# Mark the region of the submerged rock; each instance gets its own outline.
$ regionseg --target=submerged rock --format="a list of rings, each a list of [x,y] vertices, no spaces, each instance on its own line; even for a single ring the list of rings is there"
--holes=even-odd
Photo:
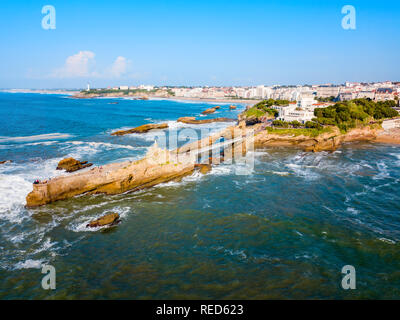
[[[86,161],[81,162],[71,157],[72,158],[67,158],[62,160],[58,163],[57,170],[66,170],[66,172],[72,172],[88,167],[92,166],[92,163],[89,163]]]
[[[105,226],[109,225],[110,226],[114,225],[120,222],[119,218],[120,218],[119,214],[117,213],[111,213],[100,217],[100,218],[90,222],[90,223],[86,225],[87,228],[91,228]]]
[[[11,163],[13,161],[9,160],[4,160],[6,161],[0,161],[0,165],[1,164]]]
[[[110,135],[115,135],[119,136],[134,133],[145,133],[151,130],[160,129],[166,129],[168,128],[168,124],[167,123],[164,123],[160,124],[148,124],[142,125],[138,127],[127,130],[122,130],[114,132]]]
[[[237,107],[238,106],[230,105],[229,109],[231,110],[235,110]]]

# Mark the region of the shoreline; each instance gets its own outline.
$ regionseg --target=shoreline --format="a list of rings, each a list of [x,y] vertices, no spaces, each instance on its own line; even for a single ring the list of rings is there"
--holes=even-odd
[[[221,99],[203,98],[199,98],[179,97],[157,97],[149,96],[149,100],[169,100],[176,101],[181,102],[179,101],[192,102],[202,102],[213,103],[240,104],[244,104],[253,105],[263,100],[253,100],[233,99]]]
[[[113,96],[106,96],[84,97],[80,96],[76,97],[82,91],[72,90],[50,90],[52,89],[47,90],[37,89],[39,90],[31,89],[0,89],[0,92],[9,93],[37,94],[50,94],[67,95],[77,99],[117,99],[134,100],[138,100],[147,101],[144,99],[139,99],[135,96],[121,96],[117,95]],[[215,99],[211,98],[202,98],[180,97],[168,97],[148,96],[148,100],[167,100],[181,102],[187,102],[217,104],[231,104],[250,105],[252,106],[262,101],[259,99],[255,100],[237,99],[227,99],[219,98]]]
[[[68,95],[72,96],[77,94],[81,91],[75,90],[71,90],[59,89],[61,90],[53,89],[36,89],[38,90],[32,89],[0,89],[0,92],[7,93],[15,93],[34,94],[53,94],[64,95]]]

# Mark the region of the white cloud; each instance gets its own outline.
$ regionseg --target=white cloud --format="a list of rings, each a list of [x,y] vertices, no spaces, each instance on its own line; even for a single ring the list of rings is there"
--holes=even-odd
[[[101,69],[95,64],[95,53],[91,51],[81,51],[76,54],[69,56],[62,67],[56,69],[50,74],[44,77],[63,79],[68,78],[92,78],[111,79],[126,78],[128,79],[137,77],[137,73],[129,74],[131,63],[131,61],[122,56],[118,56],[110,66]],[[31,70],[26,76],[31,76],[32,72]]]
[[[63,67],[55,70],[53,76],[57,78],[71,78],[88,77],[92,77],[97,75],[93,70],[95,63],[94,59],[95,55],[92,51],[81,51],[80,52],[71,56],[67,58]]]
[[[128,70],[129,64],[130,66],[130,61],[125,58],[126,57],[118,56],[112,65],[109,71],[110,75],[113,77],[118,78],[126,74]]]

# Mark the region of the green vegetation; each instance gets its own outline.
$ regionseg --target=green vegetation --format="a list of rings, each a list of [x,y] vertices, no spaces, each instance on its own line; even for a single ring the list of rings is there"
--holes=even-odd
[[[374,120],[378,120],[398,116],[398,112],[392,108],[396,106],[395,100],[375,102],[369,99],[356,99],[351,101],[339,102],[334,105],[324,108],[317,108],[313,111],[316,118],[313,119],[315,123],[322,125],[337,125],[341,131],[344,132],[361,124],[366,124]]]
[[[269,116],[277,117],[278,115],[278,111],[274,109],[271,108],[271,106],[275,106],[288,105],[290,101],[286,100],[281,100],[267,99],[269,100],[264,100],[254,105],[253,107],[246,111],[246,116],[248,117],[253,116],[260,117],[266,114],[271,115]]]
[[[262,110],[260,110],[254,107],[250,108],[250,109],[246,111],[246,117],[257,117],[257,118],[265,115],[266,112]]]
[[[299,121],[295,120],[293,121],[291,121],[290,124],[291,124],[293,128],[298,128],[302,126],[302,125]]]
[[[312,121],[308,121],[305,123],[305,127],[307,128],[311,128],[320,129],[322,128],[322,125],[320,123]]]
[[[288,122],[287,122],[280,120],[274,120],[272,123],[272,125],[277,127],[288,128],[290,123]]]
[[[289,135],[298,136],[302,135],[306,136],[315,137],[323,133],[331,132],[333,130],[329,127],[311,128],[288,128],[280,129],[271,127],[267,127],[266,129],[269,133],[283,135]]]

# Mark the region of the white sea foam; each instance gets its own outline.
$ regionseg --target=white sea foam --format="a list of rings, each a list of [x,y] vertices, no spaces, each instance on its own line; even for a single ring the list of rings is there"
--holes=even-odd
[[[9,166],[0,166],[0,219],[5,219],[14,223],[19,223],[27,217],[26,213],[23,209],[26,202],[25,199],[28,193],[33,189],[32,184],[35,179],[42,180],[65,174],[61,171],[56,170],[57,162],[62,159],[49,159],[51,160],[33,162],[26,164],[11,163]]]
[[[16,269],[29,269],[33,268],[36,269],[40,269],[42,266],[44,262],[44,260],[42,259],[38,260],[28,259],[22,262],[18,262],[14,267]]]
[[[146,147],[136,147],[128,145],[115,144],[103,142],[79,141],[70,141],[65,143],[65,146],[60,149],[67,154],[65,156],[72,157],[78,159],[86,158],[100,152],[113,150],[124,149],[136,151],[137,150],[142,150]]]
[[[48,237],[39,248],[34,251],[33,254],[37,254],[41,252],[50,250],[51,248],[55,246],[58,242],[52,242],[50,238]]]
[[[388,173],[387,165],[381,160],[382,161],[378,161],[377,164],[378,174],[373,177],[374,180],[379,180],[384,179],[390,176],[389,171]]]
[[[382,237],[377,239],[381,240],[380,241],[390,244],[396,244],[396,242],[390,239],[389,239]]]
[[[290,172],[285,171],[281,172],[277,171],[271,171],[271,173],[282,176],[289,176],[290,174]]]
[[[26,136],[14,137],[0,136],[0,143],[9,142],[19,142],[38,141],[42,140],[61,139],[66,139],[71,137],[73,136],[69,134],[59,133],[51,133],[49,134],[44,134],[38,135]]]
[[[348,212],[353,215],[356,215],[360,212],[356,209],[351,207],[349,207],[345,210]]]
[[[19,213],[23,206],[25,202],[25,198],[28,193],[32,190],[32,183],[17,175],[8,175],[0,174],[0,219],[6,219],[15,223],[20,223],[23,218]]]

